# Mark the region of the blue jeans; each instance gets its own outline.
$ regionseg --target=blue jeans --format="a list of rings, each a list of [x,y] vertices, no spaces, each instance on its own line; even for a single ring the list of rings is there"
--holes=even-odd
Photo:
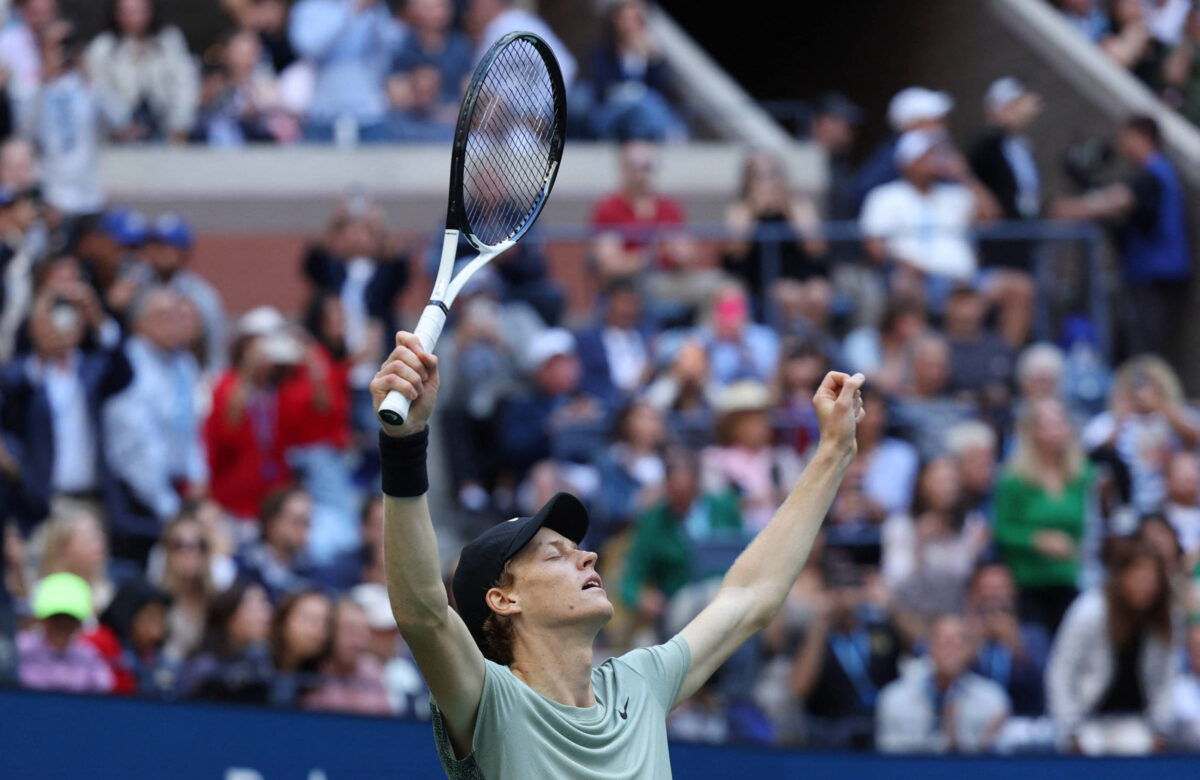
[[[313,501],[313,507],[308,542],[308,553],[315,563],[322,565],[329,563],[341,553],[356,548],[360,542],[359,524],[360,496],[353,486],[349,455],[331,446],[318,444],[294,448],[288,452],[289,463],[302,477],[302,485]]]
[[[663,140],[687,139],[686,126],[663,96],[653,90],[647,90],[635,99],[629,100],[616,98],[597,103],[590,116],[590,129],[597,138],[629,138]]]

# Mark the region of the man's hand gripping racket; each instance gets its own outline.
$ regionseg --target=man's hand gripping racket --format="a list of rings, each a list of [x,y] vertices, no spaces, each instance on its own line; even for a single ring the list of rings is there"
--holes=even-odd
[[[453,147],[446,226],[442,254],[431,298],[414,330],[417,345],[402,343],[405,334],[397,336],[397,351],[404,349],[417,356],[416,346],[429,358],[444,327],[450,306],[472,274],[512,246],[530,229],[550,196],[561,158],[565,132],[566,109],[565,94],[559,65],[548,45],[533,33],[518,32],[505,35],[492,46],[477,67],[460,111]],[[419,387],[408,381],[391,389],[377,411],[384,425],[401,426],[408,417],[411,402],[420,395]],[[459,236],[463,237],[480,253],[454,275]],[[418,366],[403,361],[403,366],[418,373]],[[416,363],[429,370],[422,357]]]

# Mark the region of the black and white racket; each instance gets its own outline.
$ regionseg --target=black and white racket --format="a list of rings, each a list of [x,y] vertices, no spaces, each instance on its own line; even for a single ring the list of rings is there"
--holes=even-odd
[[[432,352],[445,324],[449,307],[472,275],[519,240],[530,229],[548,199],[556,177],[564,146],[566,103],[562,74],[553,52],[543,39],[529,32],[514,32],[501,37],[486,53],[474,73],[459,114],[453,146],[445,236],[441,258],[431,298],[414,331],[425,351]],[[401,425],[407,417],[411,401],[393,389],[379,408],[379,418],[388,425]],[[453,279],[460,233],[479,253]]]

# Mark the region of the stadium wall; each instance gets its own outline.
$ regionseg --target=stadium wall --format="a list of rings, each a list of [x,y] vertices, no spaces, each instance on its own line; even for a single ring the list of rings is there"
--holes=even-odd
[[[167,704],[108,697],[84,697],[0,689],[0,777],[27,780],[74,778],[166,778],[181,780],[380,780],[442,778],[428,724],[387,719],[298,713],[202,704]],[[676,744],[672,748],[673,776],[693,780],[740,778],[872,778],[936,780],[1008,780],[1015,775],[1025,780],[1123,780],[1140,775],[1162,780],[1195,776],[1195,757],[1163,757],[1143,759],[889,757],[726,748]]]

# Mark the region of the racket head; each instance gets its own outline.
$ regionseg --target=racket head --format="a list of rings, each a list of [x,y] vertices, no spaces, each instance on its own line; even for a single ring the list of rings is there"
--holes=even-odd
[[[549,197],[555,181],[565,141],[566,97],[560,67],[549,45],[540,37],[530,32],[512,32],[495,41],[477,66],[461,107],[457,123],[452,156],[447,228],[460,230],[469,243],[480,251],[504,247],[520,239],[533,225]]]

